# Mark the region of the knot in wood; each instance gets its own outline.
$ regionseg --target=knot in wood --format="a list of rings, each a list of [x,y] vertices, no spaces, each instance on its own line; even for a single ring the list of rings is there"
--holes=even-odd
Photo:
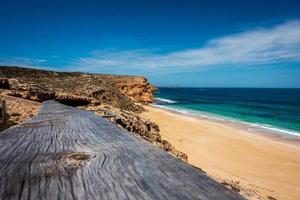
[[[62,155],[59,159],[65,166],[72,167],[76,167],[83,164],[91,158],[92,157],[88,154],[84,152],[72,152],[74,153],[69,153]]]

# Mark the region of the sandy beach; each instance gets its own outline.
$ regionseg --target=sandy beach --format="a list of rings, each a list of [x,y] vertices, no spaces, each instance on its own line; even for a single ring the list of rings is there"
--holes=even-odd
[[[245,129],[226,124],[204,119],[182,115],[164,109],[148,106],[142,116],[154,121],[159,125],[162,138],[167,140],[179,150],[187,154],[189,163],[204,170],[208,175],[221,182],[225,181],[240,189],[242,194],[249,199],[276,199],[293,200],[300,199],[300,145],[291,144],[287,141],[275,139],[260,135],[251,133]]]

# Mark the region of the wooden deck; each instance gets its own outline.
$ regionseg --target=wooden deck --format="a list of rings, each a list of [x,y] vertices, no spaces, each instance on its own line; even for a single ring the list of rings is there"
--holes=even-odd
[[[82,199],[86,200],[93,199],[160,199],[164,200],[175,199],[223,199],[243,199],[240,195],[227,189],[198,170],[180,160],[157,148],[148,142],[123,130],[106,120],[88,111],[84,111],[57,103],[53,101],[46,101],[42,105],[39,115],[31,118],[24,123],[10,128],[0,133],[0,199]]]

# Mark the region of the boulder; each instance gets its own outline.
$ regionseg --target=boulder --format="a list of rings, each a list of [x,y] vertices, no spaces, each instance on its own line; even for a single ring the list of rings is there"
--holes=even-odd
[[[6,78],[0,78],[0,88],[3,89],[10,89],[10,87],[9,80]]]

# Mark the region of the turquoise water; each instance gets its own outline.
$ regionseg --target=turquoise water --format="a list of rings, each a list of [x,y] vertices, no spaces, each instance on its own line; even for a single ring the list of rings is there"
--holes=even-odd
[[[230,120],[234,120],[247,123],[269,129],[284,132],[282,133],[300,134],[300,89],[251,89],[229,88],[159,88],[159,92],[154,95],[158,98],[157,105],[163,107],[176,110],[188,114],[198,114]]]

